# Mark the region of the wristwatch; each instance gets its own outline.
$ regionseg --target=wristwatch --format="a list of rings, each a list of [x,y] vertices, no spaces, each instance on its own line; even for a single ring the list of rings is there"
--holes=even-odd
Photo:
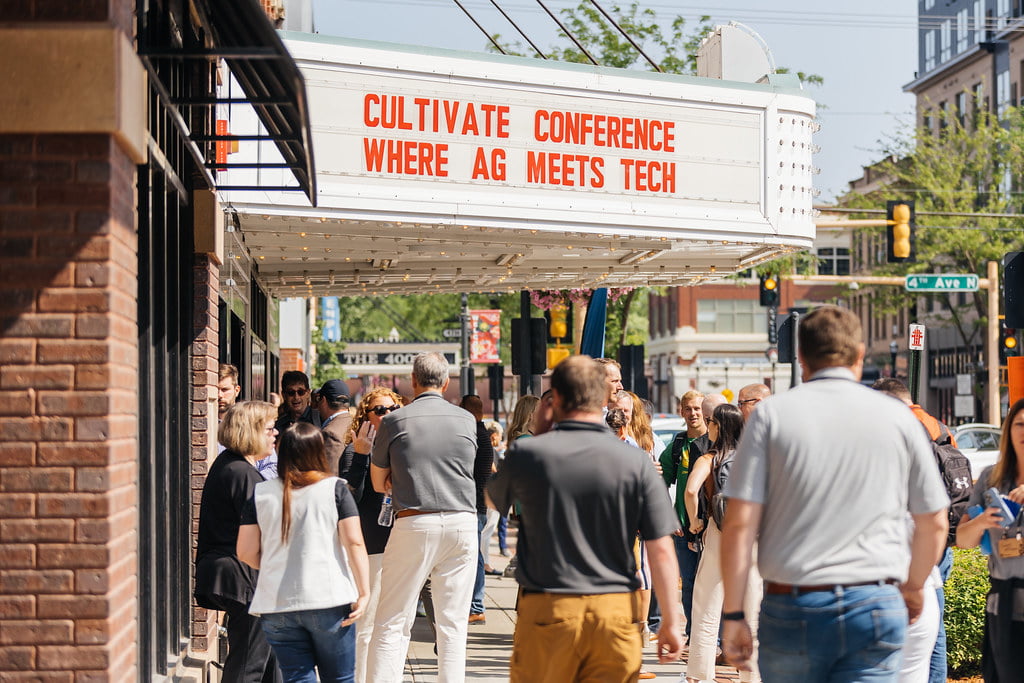
[[[745,613],[741,610],[742,611],[724,612],[721,617],[723,621],[740,621],[745,619]]]

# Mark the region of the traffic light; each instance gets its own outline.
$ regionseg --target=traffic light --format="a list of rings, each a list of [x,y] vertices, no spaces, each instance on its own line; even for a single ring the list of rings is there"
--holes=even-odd
[[[760,305],[770,307],[777,307],[779,303],[779,281],[777,275],[773,274],[760,276],[760,286],[759,295]]]
[[[546,369],[546,322],[544,318],[531,318],[525,322],[522,318],[513,318],[511,322],[511,346],[512,374],[518,376],[543,374]]]
[[[897,263],[912,262],[916,259],[915,215],[914,201],[887,201],[887,263]]]
[[[767,329],[769,346],[777,347],[778,343],[778,333],[776,309],[775,307],[769,307],[767,314]]]
[[[1004,255],[1003,264],[1004,268],[1003,279],[1004,311],[1006,324],[1018,328],[1024,327],[1024,252],[1009,252]]]
[[[1017,335],[1017,329],[1006,327],[1006,321],[1000,315],[1000,354],[1001,364],[1005,365],[1007,357],[1014,357],[1019,355],[1020,351]]]

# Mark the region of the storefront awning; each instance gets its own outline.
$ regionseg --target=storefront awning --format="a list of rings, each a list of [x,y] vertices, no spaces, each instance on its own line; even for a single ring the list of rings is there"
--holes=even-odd
[[[150,45],[140,38],[140,56],[168,103],[183,110],[176,120],[192,144],[192,153],[200,159],[208,172],[243,166],[248,169],[286,169],[296,184],[258,183],[241,185],[217,184],[218,190],[258,190],[278,192],[302,191],[314,206],[317,194],[312,140],[304,78],[263,9],[256,0],[198,0],[190,5],[195,11],[188,16],[200,23],[208,35],[206,45]],[[171,83],[159,83],[165,71],[156,66],[161,60],[209,60],[217,58],[224,60],[242,91],[243,97],[173,96],[178,89]],[[195,120],[197,108],[207,108],[211,119],[223,117],[223,108],[237,106],[251,106],[264,130],[251,134],[201,134],[189,130],[188,121]],[[223,159],[212,159],[202,152],[212,142],[230,143],[240,141],[272,141],[281,158],[238,165]]]

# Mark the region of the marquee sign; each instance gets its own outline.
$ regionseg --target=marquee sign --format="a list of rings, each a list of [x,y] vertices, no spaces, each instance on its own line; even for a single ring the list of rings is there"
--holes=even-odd
[[[531,222],[541,229],[566,223],[617,226],[622,231],[730,234],[768,233],[806,243],[813,237],[811,140],[815,103],[796,88],[749,84],[473,54],[425,49],[414,59],[391,46],[306,36],[286,43],[302,69],[307,82],[321,205],[380,210],[383,202],[393,214],[439,215],[476,224],[508,224],[509,220]]]

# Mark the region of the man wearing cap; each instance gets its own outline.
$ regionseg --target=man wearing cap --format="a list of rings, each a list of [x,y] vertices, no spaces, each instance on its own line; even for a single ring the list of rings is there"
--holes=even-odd
[[[322,421],[321,425],[329,471],[333,473],[339,472],[339,462],[344,450],[346,436],[351,426],[352,418],[349,408],[350,393],[345,381],[338,379],[327,380],[315,396],[312,406],[318,411]]]

